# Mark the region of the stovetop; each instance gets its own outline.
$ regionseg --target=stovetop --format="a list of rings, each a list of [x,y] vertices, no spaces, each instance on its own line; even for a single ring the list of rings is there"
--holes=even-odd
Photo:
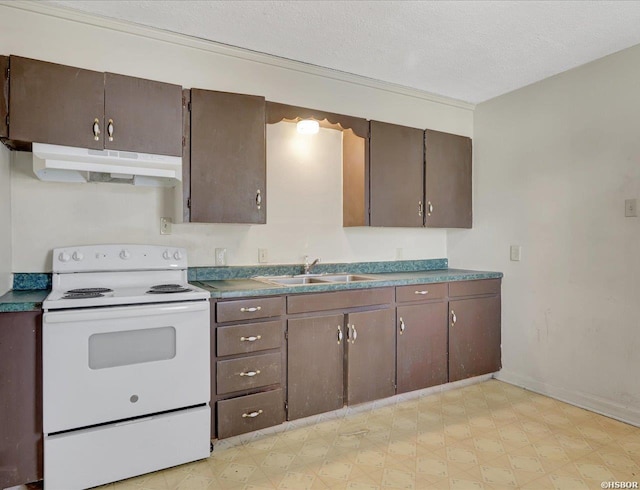
[[[100,246],[86,246],[54,250],[54,272],[52,278],[52,291],[43,303],[44,310],[174,302],[209,299],[210,293],[188,283],[187,276],[186,251],[182,249],[169,249],[164,247],[135,245],[104,245]]]

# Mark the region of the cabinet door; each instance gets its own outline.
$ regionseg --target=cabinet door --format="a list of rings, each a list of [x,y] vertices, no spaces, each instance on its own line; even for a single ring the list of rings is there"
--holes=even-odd
[[[425,222],[427,227],[454,228],[472,228],[472,142],[470,138],[431,130],[426,130],[425,135]]]
[[[409,306],[397,307],[397,393],[403,393],[438,385],[445,384],[448,380],[448,361],[447,302],[439,302]]]
[[[109,149],[176,156],[182,156],[182,88],[176,85],[110,73],[105,73],[104,125],[105,133],[104,148]],[[110,121],[114,132],[109,135],[109,125]]]
[[[191,95],[191,221],[211,223],[265,223],[267,199],[266,190],[265,99],[261,97],[193,89]]]
[[[8,94],[9,84],[8,77],[9,57],[5,56],[0,56],[0,138],[4,138],[8,137],[7,115],[8,115]]]
[[[501,310],[500,295],[490,297],[455,300],[449,302],[449,381],[451,382],[497,371],[501,369]]]
[[[370,121],[370,226],[408,227],[423,227],[423,218],[421,210],[423,195],[423,142],[424,134],[422,130],[374,121]]]
[[[94,149],[102,149],[104,130],[103,124],[104,108],[104,73],[19,57],[10,56],[10,115],[9,138],[14,141],[35,142]],[[100,134],[96,137],[93,130],[96,119],[100,126]]]
[[[288,320],[288,419],[291,420],[343,408],[343,375],[344,353],[344,315],[332,315]]]
[[[20,313],[0,313],[0,422],[0,488],[11,487],[42,479],[42,415],[41,392],[42,388],[41,359],[41,312],[22,312]]]
[[[385,309],[348,314],[348,324],[347,367],[347,404],[351,405],[384,398],[395,395],[396,356],[394,311],[390,309]]]

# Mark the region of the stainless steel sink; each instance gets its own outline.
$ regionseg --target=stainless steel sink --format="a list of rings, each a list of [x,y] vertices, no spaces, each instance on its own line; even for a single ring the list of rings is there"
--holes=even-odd
[[[286,286],[291,286],[315,284],[348,283],[362,281],[371,281],[376,279],[367,276],[342,273],[340,274],[299,275],[293,276],[267,276],[255,277],[254,279],[271,284]]]
[[[343,283],[355,282],[364,281],[371,281],[376,279],[366,276],[349,274],[336,274],[334,275],[323,275],[322,280],[326,282]]]

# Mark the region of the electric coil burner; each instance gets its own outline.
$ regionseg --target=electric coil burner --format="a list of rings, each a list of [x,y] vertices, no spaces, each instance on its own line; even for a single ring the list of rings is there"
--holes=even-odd
[[[208,457],[210,450],[210,410],[209,293],[188,283],[185,249],[136,245],[104,245],[54,249],[52,290],[43,304],[43,413],[45,490],[71,490],[92,487]]]

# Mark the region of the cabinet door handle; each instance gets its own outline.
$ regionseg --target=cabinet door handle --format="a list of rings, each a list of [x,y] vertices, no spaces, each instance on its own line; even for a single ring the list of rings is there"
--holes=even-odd
[[[337,329],[338,332],[337,337],[337,343],[340,344],[343,339],[343,334],[341,328],[341,326],[338,326]]]
[[[418,290],[420,291],[415,291],[414,294],[419,295],[424,295],[428,294],[428,290]]]
[[[249,413],[243,413],[242,416],[244,418],[254,418],[258,416],[263,413],[263,410],[259,409],[261,410],[251,412]]]
[[[92,130],[93,130],[94,140],[96,141],[100,140],[99,139],[100,132],[101,134],[99,120],[96,118],[93,123]]]
[[[254,312],[259,311],[261,310],[261,306],[256,306],[258,307],[244,307],[240,308],[240,311],[243,312]]]
[[[261,208],[262,201],[262,197],[261,190],[258,189],[256,193],[256,205],[258,210],[262,209]]]
[[[109,141],[111,142],[115,139],[113,138],[114,132],[114,123],[112,119],[110,119],[109,118],[107,127],[108,137]]]
[[[423,216],[423,202],[420,200],[418,203],[418,216]]]
[[[255,371],[252,371],[242,372],[238,374],[242,377],[253,377],[261,373],[260,369]]]
[[[456,324],[457,320],[457,318],[454,310],[451,310],[451,325],[452,327]]]
[[[261,335],[256,335],[258,336],[254,336],[244,337],[245,336],[240,337],[240,341],[243,342],[254,342],[261,339]]]
[[[429,201],[427,204],[427,216],[431,216],[433,212],[433,206],[431,202]]]
[[[357,339],[357,333],[356,326],[354,325],[351,326],[353,332],[352,337],[351,343],[354,344]]]
[[[404,332],[406,327],[402,317],[401,316],[399,320],[400,322],[400,334],[401,336]]]

